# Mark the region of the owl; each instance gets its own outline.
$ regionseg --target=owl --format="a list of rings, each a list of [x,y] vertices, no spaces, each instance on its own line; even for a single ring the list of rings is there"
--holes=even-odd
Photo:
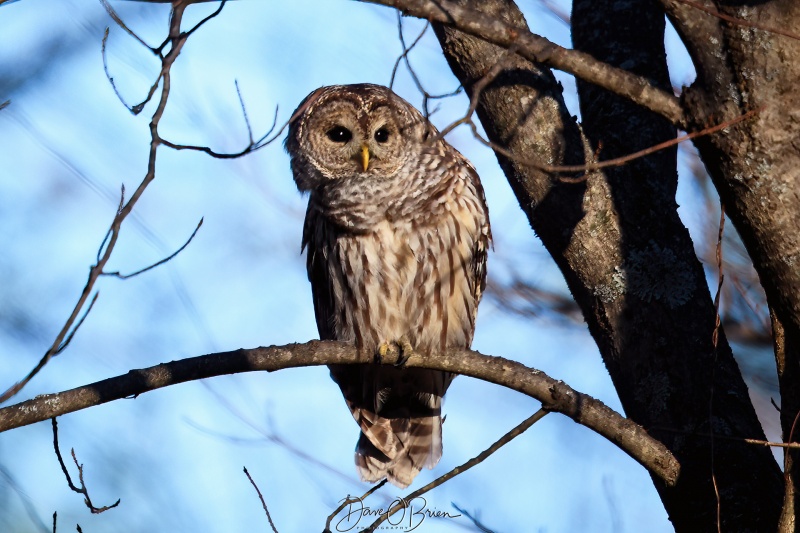
[[[474,168],[459,152],[438,136],[438,132],[417,110],[386,87],[368,84],[326,86],[309,94],[293,115],[285,144],[298,190],[310,193],[301,246],[307,250],[307,269],[312,288],[316,322],[321,339],[350,342],[362,353],[375,354],[378,359],[392,343],[405,353],[441,354],[450,347],[468,348],[472,341],[478,304],[485,286],[487,250],[491,237],[487,208],[480,180]],[[434,468],[442,454],[442,399],[454,376],[444,371],[379,364],[331,365],[329,369],[361,431],[354,456],[361,479],[370,483],[386,478],[396,486],[407,487],[423,467]]]

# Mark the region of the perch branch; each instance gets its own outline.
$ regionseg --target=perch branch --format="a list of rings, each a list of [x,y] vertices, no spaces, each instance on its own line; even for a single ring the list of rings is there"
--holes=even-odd
[[[145,369],[132,370],[125,374],[59,393],[43,395],[0,410],[0,432],[26,425],[115,400],[134,396],[162,387],[215,376],[252,371],[274,371],[286,368],[332,364],[352,364],[373,362],[371,354],[358,354],[356,349],[344,343],[312,341],[307,343],[222,352],[165,363]],[[677,461],[663,444],[649,435],[645,429],[611,409],[600,401],[579,392],[539,371],[507,359],[486,356],[472,350],[452,349],[443,354],[433,355],[413,354],[405,364],[410,367],[421,367],[466,375],[510,388],[541,401],[543,409],[561,413],[604,436],[670,486],[676,483],[680,468]],[[385,361],[390,365],[396,361],[386,356]],[[392,356],[399,356],[398,349],[392,348]]]

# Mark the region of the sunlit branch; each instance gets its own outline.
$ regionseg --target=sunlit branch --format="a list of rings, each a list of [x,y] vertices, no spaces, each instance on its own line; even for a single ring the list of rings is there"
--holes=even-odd
[[[538,35],[467,7],[462,7],[446,0],[361,0],[366,2],[392,7],[412,16],[449,26],[504,48],[509,48],[516,43],[519,47],[519,54],[529,60],[553,68],[564,71],[628,99],[663,116],[676,126],[685,127],[685,117],[678,98],[658,88],[645,78],[597,60],[585,53],[561,47]]]
[[[334,364],[352,364],[372,362],[373,356],[357,353],[356,349],[344,343],[312,341],[307,343],[223,352],[175,361],[139,370],[60,393],[44,395],[0,410],[0,432],[115,400],[135,396],[156,389],[180,383],[221,375],[262,370],[273,371],[285,368]],[[676,482],[681,467],[666,447],[648,434],[645,429],[611,409],[600,401],[581,393],[537,370],[503,358],[487,356],[471,350],[452,349],[442,354],[412,354],[405,366],[434,369],[470,376],[510,388],[541,401],[543,409],[561,413],[604,436],[670,486]],[[392,365],[400,354],[395,346],[383,361]]]

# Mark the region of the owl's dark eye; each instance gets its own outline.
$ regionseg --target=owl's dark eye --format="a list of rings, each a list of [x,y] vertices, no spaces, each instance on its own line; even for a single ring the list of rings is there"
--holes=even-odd
[[[388,141],[390,134],[386,128],[382,127],[377,130],[374,135],[375,140],[380,143],[384,143]]]
[[[334,142],[339,143],[346,143],[352,139],[352,132],[346,128],[342,126],[337,125],[332,128],[326,132],[327,137]]]

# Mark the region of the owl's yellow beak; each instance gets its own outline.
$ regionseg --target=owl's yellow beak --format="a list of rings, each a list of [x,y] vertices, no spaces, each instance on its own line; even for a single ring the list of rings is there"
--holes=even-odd
[[[370,156],[368,144],[363,144],[361,148],[361,161],[364,173],[368,168],[369,160]]]

